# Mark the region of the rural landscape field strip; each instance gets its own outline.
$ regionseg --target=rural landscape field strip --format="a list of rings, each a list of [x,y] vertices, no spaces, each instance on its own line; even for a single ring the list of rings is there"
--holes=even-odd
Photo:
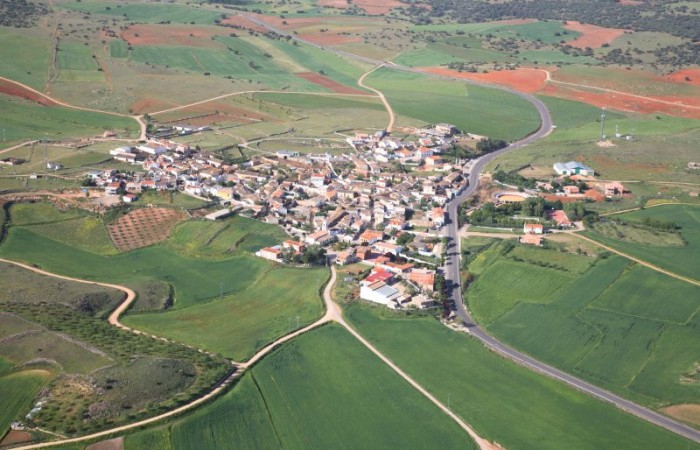
[[[340,309],[331,298],[331,291],[336,279],[335,267],[331,267],[332,276],[324,290],[323,296],[327,307],[326,314],[320,319],[312,324],[284,336],[260,350],[246,362],[235,365],[237,369],[212,390],[203,396],[187,404],[162,414],[127,425],[76,438],[19,447],[21,449],[32,449],[64,444],[82,442],[129,430],[159,421],[182,413],[189,410],[218,395],[234,380],[240,377],[244,370],[253,366],[263,357],[284,343],[323,324],[333,321],[338,323],[346,329],[393,370],[397,373],[450,417],[476,441],[482,449],[490,449],[490,444],[479,437],[472,428],[413,380],[344,322]],[[120,328],[136,333],[142,332],[123,325],[119,320],[120,315],[124,313],[137,296],[134,291],[126,287],[112,284],[89,281],[55,274],[24,264],[2,258],[0,260],[45,275],[67,280],[113,288],[121,290],[127,294],[126,299],[109,315],[109,323]]]
[[[639,264],[661,273],[688,283],[698,286],[700,286],[700,281],[676,273],[663,268],[631,255],[623,252],[613,247],[604,244],[594,239],[579,233],[571,233],[580,239],[587,241],[599,247],[633,261]]]
[[[391,133],[394,125],[395,119],[395,115],[393,110],[391,106],[382,92],[376,89],[366,85],[364,82],[365,78],[376,70],[384,66],[384,64],[380,64],[369,71],[365,73],[358,79],[357,84],[362,87],[370,90],[376,93],[382,102],[389,115],[389,121],[385,129],[386,133]]]
[[[146,124],[140,116],[136,115],[130,115],[84,107],[73,105],[67,103],[56,99],[33,88],[17,81],[0,76],[0,80],[14,84],[29,91],[33,94],[37,95],[54,103],[60,106],[73,109],[121,117],[130,118],[134,120],[138,123],[140,131],[139,140],[146,140]]]

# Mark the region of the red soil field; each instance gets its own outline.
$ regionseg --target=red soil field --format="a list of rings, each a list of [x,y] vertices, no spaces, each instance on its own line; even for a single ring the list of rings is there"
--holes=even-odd
[[[635,112],[643,114],[661,113],[673,116],[700,119],[700,109],[687,108],[682,105],[663,103],[661,102],[677,102],[682,101],[690,103],[688,98],[670,97],[670,96],[650,98],[647,99],[625,94],[604,92],[593,92],[588,90],[578,89],[573,87],[549,84],[541,92],[546,95],[579,101],[599,107],[605,107],[622,111]]]
[[[152,112],[169,108],[176,106],[176,105],[156,99],[150,98],[141,98],[131,105],[130,109],[132,114],[141,114],[145,113]]]
[[[396,7],[406,6],[406,5],[397,0],[354,0],[352,4],[364,10],[369,14],[376,15],[386,14]],[[332,7],[342,9],[346,9],[351,5],[345,0],[318,0],[317,2],[319,6]]]
[[[244,123],[249,122],[270,120],[269,117],[258,112],[234,106],[230,104],[222,102],[210,102],[157,116],[158,120],[164,123],[180,123],[199,126],[210,125],[214,123],[240,122]],[[189,118],[195,116],[207,114],[206,116]]]
[[[5,446],[14,445],[18,444],[31,442],[32,440],[30,433],[23,431],[14,430],[10,430],[2,440],[0,443],[1,446]]]
[[[658,173],[666,173],[670,170],[667,165],[660,163],[655,164],[645,163],[639,163],[621,162],[608,156],[602,155],[593,155],[591,158],[591,164],[603,173],[603,177],[608,170],[618,170],[622,169],[627,171],[632,170],[636,170],[649,173],[651,172]]]
[[[496,71],[485,73],[476,73],[460,72],[440,67],[431,67],[424,69],[428,72],[436,74],[468,79],[499,85],[506,86],[522,92],[532,93],[537,92],[543,89],[547,76],[545,71],[537,69],[520,68],[513,70]]]
[[[314,72],[305,72],[301,73],[296,73],[295,75],[313,83],[327,88],[336,93],[351,94],[367,94],[367,92],[343,85],[329,78]]]
[[[678,71],[668,75],[664,78],[668,81],[686,84],[692,84],[690,85],[700,86],[700,69],[683,69],[685,70]],[[687,76],[690,80],[686,80]]]
[[[216,35],[224,35],[228,34],[226,29],[223,28],[214,30],[210,28],[203,29],[202,27],[181,25],[183,26],[170,25],[148,24],[136,24],[131,26],[121,33],[121,37],[131,45],[160,45],[165,46],[169,45],[178,46],[201,47],[215,47],[219,45],[210,38]]]
[[[349,43],[361,42],[361,38],[357,36],[350,36],[342,34],[338,32],[328,31],[329,32],[317,33],[309,33],[299,34],[299,37],[317,44],[330,46]]]
[[[264,33],[268,31],[267,29],[253,22],[242,16],[235,15],[237,16],[231,16],[227,18],[221,22],[221,24],[241,27],[259,32]]]
[[[0,80],[0,94],[3,94],[23,98],[40,104],[46,106],[56,106],[56,103],[34,92],[13,83],[4,80]]]
[[[603,44],[610,43],[617,38],[624,34],[624,30],[618,29],[606,28],[588,24],[582,24],[576,21],[568,21],[564,27],[569,30],[582,33],[582,35],[572,41],[568,42],[569,45],[579,48],[584,48],[588,47],[593,48],[600,48]]]

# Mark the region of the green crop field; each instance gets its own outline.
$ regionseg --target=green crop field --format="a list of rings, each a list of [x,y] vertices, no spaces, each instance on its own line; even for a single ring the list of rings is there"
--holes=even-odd
[[[655,407],[677,403],[699,403],[700,390],[696,384],[683,382],[686,377],[695,378],[693,366],[700,360],[700,351],[688,349],[678,341],[676,350],[670,345],[669,336],[691,336],[697,327],[700,292],[698,287],[656,272],[617,256],[598,260],[591,267],[592,257],[571,255],[567,257],[581,261],[568,267],[579,267],[578,278],[568,275],[568,282],[555,291],[556,281],[565,271],[555,261],[560,251],[547,249],[536,252],[552,254],[549,267],[541,267],[546,258],[526,258],[517,248],[506,254],[495,252],[491,247],[472,261],[478,265],[476,279],[465,295],[474,316],[492,333],[504,341],[540,359],[642,403]],[[672,363],[672,369],[663,368],[653,362],[660,358]],[[659,348],[660,342],[667,342],[662,354]],[[654,383],[638,383],[640,379],[647,380],[654,379]]]
[[[109,53],[112,58],[125,58],[129,56],[128,43],[121,39],[117,39],[109,41]]]
[[[117,251],[109,237],[103,222],[100,218],[94,217],[82,217],[84,218],[63,221],[55,223],[35,225],[27,227],[30,231],[56,241],[61,242],[79,249],[102,255],[115,255]]]
[[[123,320],[128,326],[220,353],[239,361],[247,359],[258,349],[277,338],[320,317],[323,311],[319,295],[320,288],[328,277],[327,271],[320,269],[279,268],[268,272],[247,289],[239,293],[196,305],[171,311],[128,316]]]
[[[11,212],[12,224],[18,226],[32,225],[46,223],[53,223],[83,217],[87,214],[79,209],[60,210],[51,203],[19,203],[11,206]]]
[[[464,82],[455,82],[432,79],[428,76],[394,71],[387,69],[380,69],[367,78],[365,84],[382,91],[397,113],[432,123],[447,122],[453,124],[463,131],[511,141],[530,133],[538,127],[539,118],[531,104],[509,93],[494,89],[471,85]],[[501,127],[501,123],[508,123],[509,127]]]
[[[175,303],[171,311],[131,315],[123,320],[131,326],[212,350],[239,359],[248,358],[253,351],[279,336],[313,321],[322,314],[319,290],[327,278],[327,271],[319,269],[273,268],[273,264],[248,254],[287,238],[279,227],[264,225],[254,220],[237,217],[222,222],[196,221],[186,222],[177,227],[173,236],[162,244],[111,256],[98,253],[100,240],[84,246],[79,239],[85,224],[92,224],[95,230],[105,230],[102,222],[93,216],[38,225],[12,226],[0,253],[13,259],[29,261],[55,272],[88,279],[126,284],[142,291],[137,291],[145,297],[137,311],[160,310],[169,293],[162,289],[164,282],[173,286]],[[22,223],[35,223],[43,217],[53,222],[62,216],[49,208],[17,205],[10,208],[10,215],[19,206]],[[213,327],[221,332],[207,333]]]
[[[231,391],[207,406],[173,423],[169,438],[166,429],[162,428],[127,437],[125,448],[129,450],[144,448],[145,443],[170,441],[172,450],[208,448],[226,449],[241,448],[430,448],[475,448],[474,444],[461,429],[346,332],[336,325],[328,325],[297,338],[286,344],[256,365]]]
[[[228,259],[215,261],[187,258],[163,246],[153,246],[110,257],[94,254],[44,237],[22,227],[11,227],[5,242],[0,248],[0,254],[8,258],[35,263],[53,272],[94,280],[127,284],[138,281],[159,280],[169,282],[174,286],[176,295],[175,307],[183,307],[210,298],[243,290],[260,277],[271,264],[259,258],[238,254]]]
[[[50,372],[43,370],[27,370],[13,373],[3,374],[2,367],[5,363],[0,358],[0,412],[0,437],[4,435],[10,427],[11,423],[19,418],[20,414],[26,414],[33,405],[33,401],[36,395],[46,382]]]
[[[7,63],[0,65],[0,76],[24,83],[38,90],[42,90],[45,84],[48,65],[50,60],[50,53],[51,43],[48,37],[48,30],[42,29],[20,31],[9,27],[0,27],[0,59]],[[4,114],[3,119],[8,118]],[[1,110],[5,111],[4,106]]]
[[[700,271],[697,261],[697,256],[700,251],[700,206],[684,205],[664,205],[614,216],[620,219],[638,223],[646,218],[657,219],[673,222],[680,226],[680,234],[686,245],[668,245],[649,239],[646,244],[642,243],[629,242],[604,236],[594,231],[586,232],[588,236],[605,244],[679,274],[700,280]]]
[[[698,445],[636,418],[611,406],[493,354],[467,335],[450,330],[431,318],[404,318],[356,303],[347,310],[346,316],[357,330],[444,403],[449,398],[452,409],[474,427],[479,435],[510,449],[598,449],[602,448],[677,449],[698,448]]]
[[[132,119],[104,114],[82,111],[61,107],[45,107],[23,99],[0,95],[0,110],[4,111],[2,128],[6,130],[6,142],[0,143],[0,148],[8,147],[12,144],[22,140],[61,138],[74,138],[101,134],[106,130],[111,130],[126,136],[137,136],[138,124]]]
[[[254,252],[263,247],[273,245],[289,238],[281,228],[273,226],[261,226],[257,221],[237,216],[223,221],[192,220],[180,223],[175,229],[166,244],[183,255],[193,257],[216,258],[224,257],[233,253],[238,250]]]
[[[99,66],[97,64],[93,58],[91,48],[82,44],[73,43],[69,44],[60,44],[57,56],[57,63],[59,70],[90,71],[96,71]]]
[[[59,7],[98,15],[123,16],[126,20],[144,23],[156,23],[167,21],[178,23],[213,24],[215,19],[222,14],[212,10],[207,10],[197,6],[188,6],[181,4],[122,4],[115,2],[82,1],[78,2],[60,2]]]

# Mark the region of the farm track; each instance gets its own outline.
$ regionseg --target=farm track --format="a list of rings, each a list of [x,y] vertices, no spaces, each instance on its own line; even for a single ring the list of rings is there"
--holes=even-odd
[[[384,64],[380,64],[362,75],[358,80],[357,83],[359,86],[369,90],[375,92],[382,102],[389,115],[389,121],[385,129],[386,133],[391,133],[394,125],[395,120],[395,116],[394,112],[386,98],[384,94],[380,91],[364,84],[364,79],[369,75],[378,69],[384,66]]]
[[[221,393],[236,379],[243,375],[246,369],[251,368],[265,356],[286,342],[327,323],[336,322],[345,329],[400,376],[458,424],[479,446],[480,450],[493,450],[499,448],[477,435],[471,427],[397,366],[344,321],[341,308],[332,299],[331,292],[337,278],[335,267],[331,265],[331,276],[323,291],[323,298],[326,309],[325,315],[313,323],[284,336],[262,348],[244,363],[234,363],[236,370],[218,384],[211,391],[187,404],[165,413],[136,422],[80,437],[16,447],[17,450],[25,450],[77,443],[108,436],[137,428],[169,418],[190,410],[215,397]],[[126,294],[125,300],[109,315],[108,320],[110,324],[123,330],[167,341],[167,339],[145,333],[122,324],[119,319],[130,306],[136,298],[136,293],[131,289],[120,285],[86,280],[61,275],[46,271],[33,266],[0,257],[0,262],[9,263],[40,274],[64,280],[112,288],[120,290]]]
[[[131,118],[139,124],[140,132],[139,140],[146,140],[146,124],[139,115],[128,115],[110,111],[106,111],[90,108],[73,105],[54,98],[27,85],[11,79],[0,76],[0,80],[14,84],[39,96],[57,105],[72,109],[103,114],[119,117]]]
[[[685,282],[698,286],[700,286],[700,281],[681,275],[658,266],[613,248],[587,236],[576,233],[570,233],[580,239],[584,240],[606,250],[621,256],[634,262],[658,272]]]

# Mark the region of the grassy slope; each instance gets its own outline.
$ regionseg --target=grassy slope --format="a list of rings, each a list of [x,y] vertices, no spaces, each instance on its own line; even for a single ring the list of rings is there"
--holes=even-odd
[[[491,171],[497,166],[503,170],[510,170],[529,164],[550,167],[556,162],[580,160],[594,168],[602,179],[680,181],[695,183],[698,179],[686,169],[688,161],[694,160],[697,153],[697,142],[700,135],[700,121],[661,115],[645,115],[625,114],[610,110],[606,111],[605,134],[612,138],[617,126],[622,134],[635,133],[636,141],[615,140],[616,147],[606,148],[597,146],[595,142],[600,136],[600,109],[577,102],[540,96],[549,109],[557,129],[546,138],[516,152],[512,152],[498,158],[486,168]],[[636,185],[628,185],[634,192]]]
[[[700,253],[700,206],[680,205],[665,205],[623,214],[615,217],[625,220],[639,222],[645,218],[659,219],[674,222],[681,227],[680,232],[688,245],[682,247],[674,246],[662,246],[635,244],[605,237],[593,232],[587,232],[587,235],[605,244],[679,274],[700,280],[700,267],[696,259]]]
[[[366,79],[365,84],[383,92],[396,112],[400,114],[430,123],[446,122],[454,124],[463,131],[503,139],[512,140],[523,136],[535,130],[540,122],[534,107],[527,102],[513,95],[499,90],[470,85],[462,82],[442,81],[422,75],[394,71],[387,69],[380,69]],[[507,123],[507,127],[502,126]]]
[[[0,27],[0,55],[5,63],[0,65],[0,76],[21,82],[39,90],[43,90],[46,79],[47,68],[50,60],[50,52],[51,42],[41,31],[35,32],[20,31],[9,27]],[[4,120],[8,117],[3,114]]]
[[[65,138],[75,138],[91,136],[101,134],[106,130],[112,130],[132,137],[137,135],[138,127],[133,119],[83,111],[60,107],[46,107],[20,98],[0,95],[0,108],[3,112],[3,123],[2,127],[6,129],[6,137],[7,141],[0,144],[1,147],[8,147],[14,142],[27,139]]]
[[[699,448],[697,445],[618,410],[608,405],[494,355],[477,342],[463,334],[452,331],[432,319],[380,318],[375,311],[362,306],[353,306],[347,310],[347,317],[355,327],[389,357],[435,395],[445,402],[449,396],[452,409],[471,424],[482,437],[496,441],[508,449],[598,449],[602,448],[669,449]]]
[[[236,360],[244,360],[267,343],[297,327],[311,322],[321,315],[322,307],[319,297],[319,288],[327,278],[327,271],[320,269],[304,269],[280,268],[269,272],[248,289],[238,294],[194,306],[167,312],[128,316],[123,320],[128,326],[171,338],[223,354]]]
[[[257,365],[228,393],[213,403],[174,423],[170,440],[173,449],[286,448],[475,448],[468,436],[435,407],[414,390],[346,332],[336,325],[329,325],[304,335],[285,345]],[[128,450],[142,448],[146,438],[143,432],[135,438],[128,437],[125,444]],[[158,436],[158,442],[163,442],[163,428],[146,433]]]
[[[45,383],[49,375],[48,371],[40,370],[28,370],[0,376],[0,412],[0,436],[3,436],[8,429],[13,421],[19,419],[20,413],[25,413],[29,410],[36,395]]]

